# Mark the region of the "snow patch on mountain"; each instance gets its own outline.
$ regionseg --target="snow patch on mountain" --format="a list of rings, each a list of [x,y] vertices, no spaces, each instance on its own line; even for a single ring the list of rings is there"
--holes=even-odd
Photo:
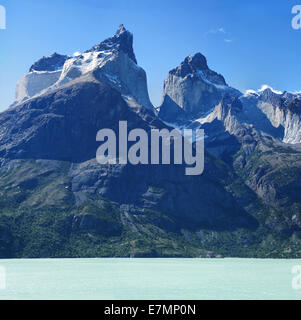
[[[263,92],[267,90],[270,90],[274,93],[278,95],[282,95],[284,93],[281,91],[276,90],[269,86],[265,84],[263,85],[262,85],[261,89],[258,90],[258,92]]]
[[[282,95],[283,93],[282,91],[276,90],[270,86],[265,84],[261,86],[261,88],[256,91],[257,90],[250,89],[245,91],[244,96],[248,96],[253,95],[259,96],[261,93],[267,91],[265,90],[270,90],[271,92],[276,94],[278,95]]]

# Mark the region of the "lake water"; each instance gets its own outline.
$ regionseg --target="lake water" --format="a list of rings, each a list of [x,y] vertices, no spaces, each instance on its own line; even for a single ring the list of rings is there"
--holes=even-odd
[[[0,282],[0,299],[139,299],[291,299],[301,299],[301,290],[292,289],[292,280],[296,275],[292,274],[292,266],[301,265],[301,260],[223,259],[43,259],[39,260],[23,259],[14,260],[0,260],[0,270],[6,269],[6,288],[2,290]]]

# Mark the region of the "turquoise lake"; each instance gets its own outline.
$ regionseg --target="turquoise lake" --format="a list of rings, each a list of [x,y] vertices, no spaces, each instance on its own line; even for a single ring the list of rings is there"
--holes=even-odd
[[[301,264],[301,260],[292,260],[234,259],[229,259],[42,259],[38,260],[24,259],[0,260],[0,269],[5,271],[5,289],[1,289],[0,282],[0,299],[112,299],[116,300],[125,299],[233,299],[301,299],[301,290],[294,289],[292,285],[293,277],[292,268]],[[2,286],[4,281],[2,275]]]

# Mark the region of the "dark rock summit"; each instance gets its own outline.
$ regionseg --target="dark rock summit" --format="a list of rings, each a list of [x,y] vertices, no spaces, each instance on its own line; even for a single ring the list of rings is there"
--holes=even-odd
[[[137,64],[137,62],[133,49],[133,35],[127,30],[126,29],[123,24],[121,24],[115,35],[94,46],[89,50],[87,52],[95,51],[110,50],[114,49],[118,51],[122,51],[125,53]]]
[[[196,53],[195,55],[186,57],[184,61],[176,68],[171,70],[169,73],[183,78],[187,76],[196,74],[199,71],[203,72],[205,77],[209,80],[217,84],[226,85],[226,84],[225,80],[223,76],[209,69],[206,57],[200,53]]]
[[[171,70],[170,73],[179,76],[184,77],[189,74],[193,73],[199,70],[208,70],[208,67],[206,58],[200,53],[198,53],[193,56],[190,56],[186,57],[184,61],[178,67]]]
[[[159,117],[168,122],[181,122],[194,119],[203,115],[214,108],[218,104],[225,94],[229,93],[232,95],[237,96],[241,95],[239,91],[228,86],[223,76],[212,70],[208,67],[206,58],[200,53],[198,53],[193,56],[186,57],[184,61],[176,68],[170,71],[167,78],[164,82],[163,97],[163,102],[160,108]]]
[[[58,70],[63,67],[64,64],[66,60],[70,58],[69,56],[65,55],[61,55],[57,53],[55,53],[49,57],[45,57],[45,56],[36,62],[30,67],[29,72],[36,71],[54,71]]]

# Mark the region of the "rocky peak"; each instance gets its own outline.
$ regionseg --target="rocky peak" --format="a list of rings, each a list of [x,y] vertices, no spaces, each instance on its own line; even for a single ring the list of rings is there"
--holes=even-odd
[[[205,81],[214,84],[222,85],[227,86],[227,84],[223,76],[210,69],[208,66],[206,57],[200,53],[196,53],[195,55],[186,57],[182,63],[176,68],[170,71],[169,75],[175,76],[183,78],[188,77],[200,78]]]
[[[40,59],[36,62],[30,67],[29,72],[38,71],[56,71],[62,68],[66,60],[68,60],[70,57],[66,55],[61,55],[55,52],[55,53],[50,56],[46,57],[45,56]]]
[[[186,57],[184,61],[176,68],[170,71],[170,74],[174,75],[185,78],[184,77],[190,74],[192,74],[200,70],[206,70],[210,69],[208,67],[206,58],[200,53],[198,53],[193,56],[190,56]]]
[[[182,63],[176,68],[170,71],[167,78],[164,82],[163,102],[160,108],[159,116],[164,120],[171,122],[178,121],[179,116],[183,119],[183,111],[185,114],[185,119],[193,120],[201,117],[217,106],[225,94],[237,97],[242,94],[237,90],[228,86],[223,76],[212,70],[208,66],[206,58],[200,53],[198,53],[193,56],[186,57]],[[182,113],[179,109],[183,109]]]
[[[105,40],[91,49],[81,54],[74,57],[62,56],[56,53],[49,57],[44,57],[30,68],[31,72],[23,76],[17,85],[15,105],[32,97],[44,94],[83,76],[95,78],[100,81],[108,84],[130,100],[134,100],[137,103],[152,110],[153,108],[148,95],[146,74],[144,70],[138,66],[133,50],[133,35],[121,24],[115,35]],[[33,71],[45,71],[43,72],[32,72]]]
[[[127,32],[127,31],[123,24],[121,24],[118,29],[116,33],[116,35],[119,35],[125,32]]]
[[[131,60],[132,59],[137,65],[137,61],[133,50],[133,35],[125,28],[123,24],[121,24],[118,29],[116,33],[113,37],[111,37],[92,47],[90,50],[86,51],[86,52],[114,50],[121,51],[127,54]]]

